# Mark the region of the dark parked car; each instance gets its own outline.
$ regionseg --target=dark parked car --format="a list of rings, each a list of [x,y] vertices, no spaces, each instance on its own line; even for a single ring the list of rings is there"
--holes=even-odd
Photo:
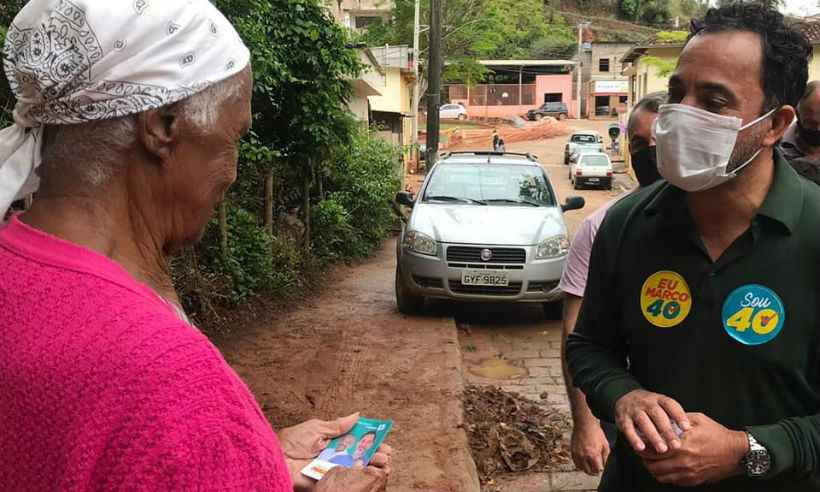
[[[551,116],[564,121],[568,116],[568,109],[566,103],[562,102],[547,102],[537,109],[529,110],[527,114],[527,118],[532,121],[539,120],[546,116]]]

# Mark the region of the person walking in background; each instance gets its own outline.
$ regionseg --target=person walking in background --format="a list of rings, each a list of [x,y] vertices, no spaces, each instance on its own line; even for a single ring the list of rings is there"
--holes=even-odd
[[[504,140],[501,138],[499,138],[496,150],[498,152],[506,152],[506,149]]]
[[[492,134],[492,143],[491,141],[492,149],[493,151],[497,151],[498,149],[500,138],[499,133],[498,135],[497,129],[493,129]]]
[[[667,181],[626,197],[610,208],[594,240],[584,301],[574,331],[565,344],[570,374],[598,418],[616,422],[619,432],[615,448],[618,488],[607,487],[608,466],[600,491],[820,492],[820,383],[818,379],[820,299],[820,188],[799,177],[776,148],[793,119],[796,107],[805,90],[812,47],[775,9],[754,3],[737,3],[708,10],[703,20],[695,21],[669,81],[669,104],[661,106],[654,126],[659,174]]]
[[[590,254],[596,233],[609,208],[620,199],[620,197],[605,204],[582,222],[572,242],[559,286],[565,294],[562,339],[562,366],[574,424],[571,439],[571,451],[575,466],[589,475],[596,475],[604,471],[617,430],[612,423],[600,422],[594,417],[581,390],[574,387],[567,367],[564,345],[569,334],[573,332],[582,303],[587,280]],[[627,135],[633,170],[638,180],[638,186],[635,191],[648,187],[660,179],[657,169],[655,153],[655,142],[651,131],[660,105],[667,101],[666,92],[656,92],[646,96],[635,105],[628,120]],[[611,475],[608,480],[615,481]]]

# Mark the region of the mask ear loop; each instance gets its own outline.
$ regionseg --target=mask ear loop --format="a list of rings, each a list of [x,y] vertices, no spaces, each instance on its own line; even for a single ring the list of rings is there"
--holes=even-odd
[[[737,177],[740,171],[741,171],[753,161],[762,151],[762,146],[754,153],[752,157],[729,173],[727,173],[728,176]],[[739,132],[756,124],[764,120],[772,115],[778,108],[773,108],[772,110],[749,123],[741,127],[738,131]]]

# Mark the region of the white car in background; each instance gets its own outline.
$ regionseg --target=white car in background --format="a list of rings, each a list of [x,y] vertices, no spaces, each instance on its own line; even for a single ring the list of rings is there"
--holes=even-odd
[[[399,310],[406,314],[419,314],[428,298],[491,302],[541,302],[548,317],[560,318],[562,293],[558,287],[569,246],[569,234],[563,215],[565,211],[583,208],[584,199],[572,196],[560,204],[547,175],[534,155],[475,151],[445,153],[430,171],[416,198],[405,192],[398,193],[396,200],[413,211],[404,226],[397,246],[396,299]]]
[[[573,185],[574,189],[578,189],[583,185],[601,187],[610,190],[612,189],[613,173],[613,167],[610,158],[606,153],[600,152],[589,152],[580,154],[576,162],[572,163],[570,167],[569,176],[570,181]]]
[[[440,119],[448,119],[467,120],[467,111],[464,107],[459,104],[446,104],[440,107]]]
[[[568,164],[577,159],[578,155],[585,152],[604,152],[604,147],[603,138],[598,132],[590,130],[575,131],[570,137],[565,146],[564,155],[564,164]]]

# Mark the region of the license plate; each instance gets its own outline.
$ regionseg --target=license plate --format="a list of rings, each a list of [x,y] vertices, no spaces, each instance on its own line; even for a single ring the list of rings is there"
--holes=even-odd
[[[509,281],[507,273],[503,271],[491,270],[466,270],[462,272],[462,285],[487,286],[503,286],[505,287],[509,285]]]
[[[590,182],[599,182],[599,178],[588,178],[586,179]]]

